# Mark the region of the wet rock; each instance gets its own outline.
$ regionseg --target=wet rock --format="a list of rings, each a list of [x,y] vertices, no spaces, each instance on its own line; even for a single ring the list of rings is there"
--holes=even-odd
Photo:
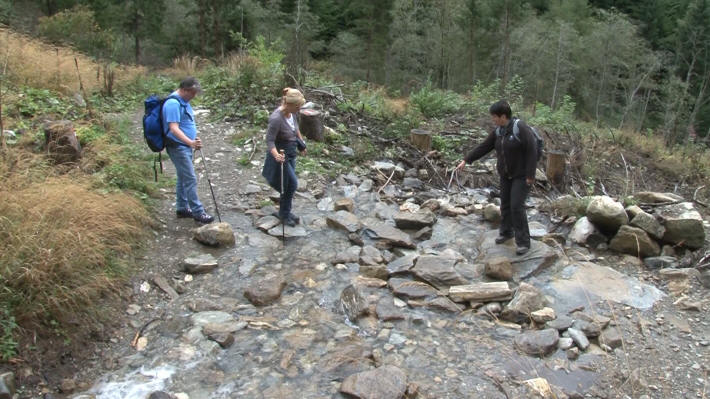
[[[336,264],[341,263],[345,264],[346,263],[357,263],[359,260],[361,249],[361,247],[357,246],[352,246],[343,251],[338,253],[334,258],[332,262]]]
[[[376,309],[376,313],[378,318],[383,321],[388,321],[401,320],[405,319],[405,315],[400,309],[395,306],[392,297],[383,297],[377,302]]]
[[[558,315],[556,319],[547,322],[545,325],[548,328],[553,328],[559,331],[563,331],[568,329],[573,325],[574,321],[573,319],[565,315]]]
[[[270,275],[263,278],[257,279],[253,279],[251,283],[244,289],[244,295],[254,306],[264,306],[269,305],[278,300],[287,284],[283,277],[279,275]]]
[[[373,263],[381,263],[384,261],[381,253],[378,249],[373,246],[367,245],[369,246],[366,246],[362,247],[360,254],[359,254],[361,258],[365,257],[375,262]]]
[[[504,257],[500,257],[496,258],[493,258],[487,261],[485,265],[485,275],[493,279],[506,281],[512,279],[513,275],[513,267],[508,258]]]
[[[280,224],[280,220],[276,217],[272,215],[268,215],[261,218],[256,221],[256,227],[260,230],[266,232]]]
[[[341,292],[340,301],[344,313],[351,322],[356,322],[358,318],[366,313],[368,308],[368,303],[361,293],[359,289],[352,285],[350,285]]]
[[[404,296],[410,298],[421,298],[437,296],[438,292],[435,288],[425,283],[397,278],[391,278],[388,283],[388,284],[395,295]]]
[[[532,285],[525,283],[521,283],[515,293],[513,298],[505,307],[501,315],[502,319],[514,322],[519,322],[528,319],[533,311],[539,310],[547,306],[547,301],[541,291]]]
[[[440,290],[451,286],[464,285],[469,282],[459,274],[454,268],[456,260],[447,257],[428,255],[422,255],[417,258],[415,266],[410,270],[415,276],[429,283]]]
[[[394,276],[408,273],[413,266],[418,256],[415,254],[411,254],[400,257],[389,263],[388,262],[387,269],[389,275]]]
[[[573,324],[572,328],[582,331],[586,337],[591,338],[598,337],[601,333],[601,326],[597,323],[580,320],[576,320]]]
[[[454,313],[458,313],[464,310],[464,308],[445,297],[435,297],[437,298],[430,299],[426,301],[426,307],[432,309],[437,310],[441,310],[447,312]]]
[[[586,215],[590,222],[606,233],[614,234],[623,225],[628,224],[628,217],[622,204],[607,196],[597,196],[592,199],[587,208]]]
[[[360,221],[357,216],[347,211],[340,210],[331,215],[326,218],[326,222],[328,226],[335,228],[346,230],[350,233],[354,233],[360,229],[361,225]]]
[[[679,266],[679,262],[677,258],[670,256],[660,256],[656,257],[648,257],[643,260],[645,266],[650,269],[676,268]]]
[[[433,233],[433,229],[430,227],[424,227],[412,235],[412,238],[416,240],[427,240],[431,239]]]
[[[371,348],[359,342],[342,344],[337,346],[334,352],[326,354],[318,363],[318,367],[324,375],[328,376],[330,380],[341,380],[350,375],[368,370],[372,364],[372,360],[373,352]]]
[[[499,302],[490,302],[481,307],[480,310],[489,315],[499,315],[502,311],[503,307],[502,306]]]
[[[617,328],[610,328],[603,331],[599,337],[599,343],[603,345],[607,345],[613,349],[621,347],[623,343],[623,339]]]
[[[662,239],[665,233],[665,229],[658,220],[651,215],[645,212],[640,212],[633,218],[629,224],[634,227],[640,228],[649,234],[653,239],[658,240]]]
[[[532,312],[531,317],[536,323],[543,324],[550,321],[555,320],[557,316],[553,308],[545,307],[544,308]]]
[[[437,219],[433,212],[427,209],[423,209],[416,212],[400,212],[394,216],[395,226],[401,229],[409,229],[416,230],[431,226],[435,224]]]
[[[338,211],[343,210],[352,213],[354,209],[354,203],[352,199],[350,198],[342,198],[337,200],[336,199],[334,206],[334,211]]]
[[[202,326],[202,331],[205,336],[206,335],[218,334],[233,333],[247,327],[248,323],[243,321],[230,321],[232,322],[214,323],[208,323]]]
[[[148,399],[173,399],[172,395],[171,395],[168,393],[161,391],[154,391],[156,392],[152,392],[149,396]]]
[[[198,256],[186,258],[183,262],[183,269],[186,273],[193,274],[203,274],[208,273],[218,267],[218,261],[210,254],[203,254]]]
[[[476,283],[468,285],[452,286],[449,290],[449,297],[455,302],[466,302],[471,301],[488,302],[508,300],[512,297],[513,292],[510,288],[508,282],[493,282],[491,283]]]
[[[575,343],[580,349],[585,350],[589,347],[590,344],[588,339],[583,332],[574,328],[570,328],[566,330],[570,338],[572,338]]]
[[[191,320],[193,325],[199,327],[203,327],[207,325],[214,324],[232,323],[237,322],[232,315],[226,312],[218,311],[206,311],[191,315]]]
[[[400,369],[394,366],[387,365],[373,370],[363,372],[349,376],[344,380],[340,388],[340,392],[347,394],[359,399],[401,399],[405,394],[407,387],[407,378],[405,373]]]
[[[367,192],[371,191],[374,183],[373,180],[369,179],[366,179],[359,185],[358,190],[361,192]]]
[[[558,257],[558,253],[552,248],[536,240],[532,240],[530,250],[525,254],[521,256],[516,255],[514,240],[511,240],[504,245],[495,244],[495,239],[498,235],[498,231],[490,231],[485,234],[479,247],[480,254],[476,260],[479,263],[485,263],[494,258],[503,257],[510,259],[513,269],[514,279],[520,280],[525,279],[540,272],[556,261]]]
[[[235,244],[236,240],[231,225],[225,222],[220,223],[214,223],[208,224],[193,230],[193,238],[203,244],[210,246],[231,246]]]
[[[441,206],[440,202],[436,199],[432,198],[425,201],[421,204],[421,208],[424,209],[428,209],[433,212],[436,212]]]
[[[0,374],[0,399],[12,399],[15,394],[15,380],[14,373],[10,372],[7,372]]]
[[[666,231],[663,237],[663,241],[673,244],[682,244],[690,248],[700,248],[704,245],[705,237],[705,232],[703,226],[703,220],[700,214],[690,202],[683,202],[683,203],[661,206],[656,209],[656,213],[661,220]]]
[[[456,207],[449,204],[444,204],[442,205],[441,206],[441,214],[442,214],[449,217],[466,216],[469,212],[465,209],[460,207]]]
[[[515,337],[514,342],[516,348],[529,355],[538,356],[544,356],[552,352],[556,349],[559,337],[558,331],[554,329],[544,329],[546,330],[532,331],[527,331]]]
[[[569,360],[576,360],[578,359],[580,355],[579,348],[575,347],[574,347],[567,349],[566,354],[566,355]]]
[[[547,235],[548,233],[546,226],[541,223],[534,221],[530,222],[529,223],[529,227],[530,237],[534,239],[540,239]]]
[[[611,249],[619,252],[641,257],[658,256],[660,253],[660,247],[645,231],[638,228],[625,225],[620,228],[615,236],[610,242],[609,247]]]
[[[368,225],[369,230],[374,234],[374,238],[378,239],[385,244],[397,247],[412,248],[413,250],[416,246],[409,235],[389,225],[381,223],[377,223]]]
[[[221,346],[224,349],[228,348],[232,346],[235,340],[233,334],[229,333],[214,333],[207,335],[208,339],[215,342]]]
[[[483,211],[483,215],[484,219],[492,223],[499,223],[502,218],[500,209],[497,205],[493,204],[489,204],[484,207]]]
[[[364,245],[364,241],[361,236],[357,233],[349,233],[348,238],[351,243],[358,246],[362,246]]]
[[[705,270],[707,271],[702,272],[699,278],[699,279],[704,287],[710,289],[710,270]]]
[[[361,265],[359,269],[360,274],[364,276],[377,279],[386,280],[389,276],[386,266],[378,264],[373,265]]]
[[[268,234],[274,237],[283,237],[287,238],[302,237],[306,237],[308,234],[304,228],[300,226],[276,226],[269,230]]]

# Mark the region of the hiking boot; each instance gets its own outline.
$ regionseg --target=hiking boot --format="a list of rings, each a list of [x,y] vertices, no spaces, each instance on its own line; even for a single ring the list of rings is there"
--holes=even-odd
[[[523,255],[528,252],[530,248],[528,247],[522,246],[518,246],[516,249],[516,255]]]
[[[293,220],[296,224],[300,224],[300,217],[299,217],[292,213],[290,213],[289,216],[289,218]]]
[[[199,215],[193,217],[196,222],[203,224],[208,224],[213,222],[214,221],[214,217],[209,215],[205,212],[204,212]]]
[[[507,241],[513,238],[512,236],[499,236],[495,239],[495,243],[498,244],[502,244]]]
[[[290,215],[283,219],[282,218],[282,223],[286,225],[291,227],[295,227],[297,223],[297,221]]]
[[[178,209],[176,212],[177,219],[178,218],[193,218],[193,214],[191,210],[189,209]]]

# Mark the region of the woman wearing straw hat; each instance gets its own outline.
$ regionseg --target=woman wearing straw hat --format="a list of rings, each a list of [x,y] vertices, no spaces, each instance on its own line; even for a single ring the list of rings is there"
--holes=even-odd
[[[266,135],[267,151],[262,174],[266,179],[270,186],[281,193],[280,197],[278,217],[285,225],[294,226],[301,220],[291,212],[293,196],[298,186],[298,182],[295,170],[298,153],[305,154],[306,147],[298,125],[298,113],[305,100],[304,96],[299,90],[292,88],[284,88],[281,105],[270,115]],[[283,173],[283,182],[280,180]]]

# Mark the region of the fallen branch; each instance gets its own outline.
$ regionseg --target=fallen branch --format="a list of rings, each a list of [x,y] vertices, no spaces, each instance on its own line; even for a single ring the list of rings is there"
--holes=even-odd
[[[380,192],[388,185],[394,175],[396,171],[396,166],[383,186],[377,191],[377,195],[379,196]],[[378,172],[382,174],[382,172],[378,170]],[[384,174],[383,175],[384,177]]]
[[[154,318],[143,325],[140,329],[135,335],[133,340],[131,342],[131,346],[135,348],[137,344],[139,339],[141,338],[143,334],[150,324],[151,324],[156,321],[160,320],[160,318]]]
[[[700,190],[706,186],[705,185],[698,187],[695,191],[693,196],[693,200],[694,202],[707,208],[708,206],[708,205],[698,200],[697,199],[697,195],[699,191]]]

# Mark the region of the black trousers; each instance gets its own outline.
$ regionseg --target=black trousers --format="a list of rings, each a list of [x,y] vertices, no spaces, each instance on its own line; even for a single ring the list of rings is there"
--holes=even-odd
[[[529,191],[529,187],[526,183],[524,178],[515,178],[511,179],[504,177],[500,177],[501,211],[502,219],[499,232],[501,236],[510,237],[515,237],[515,242],[518,247],[530,247],[530,236],[526,211],[524,205]]]

